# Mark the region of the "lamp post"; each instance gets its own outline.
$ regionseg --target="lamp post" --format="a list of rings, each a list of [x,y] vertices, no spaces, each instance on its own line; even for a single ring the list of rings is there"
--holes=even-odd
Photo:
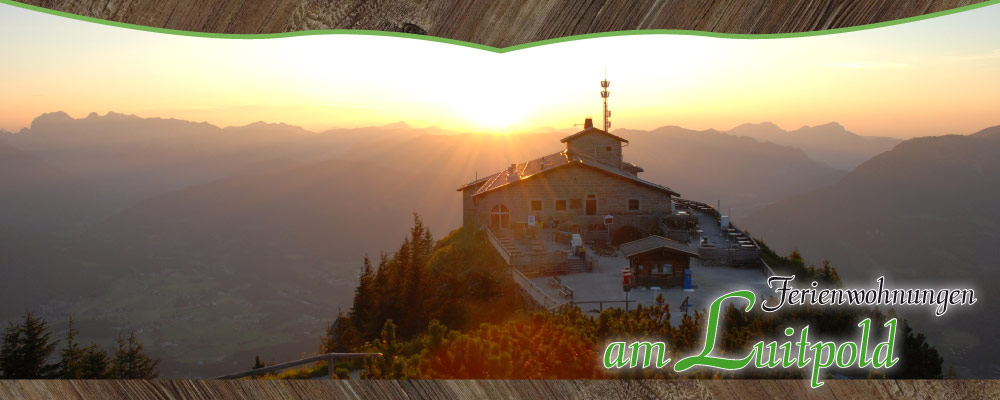
[[[610,213],[604,217],[604,223],[606,227],[608,237],[607,239],[609,243],[612,242],[612,234],[611,227],[613,223],[613,217]]]
[[[622,269],[623,279],[623,289],[625,296],[625,307],[627,313],[629,310],[629,296],[630,290],[633,285],[633,278],[634,276],[630,266],[626,266],[626,267]]]

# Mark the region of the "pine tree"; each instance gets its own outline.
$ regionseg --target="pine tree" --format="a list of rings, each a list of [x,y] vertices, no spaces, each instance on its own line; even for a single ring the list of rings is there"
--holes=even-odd
[[[341,312],[335,321],[327,327],[326,334],[322,339],[320,351],[324,353],[335,352],[349,352],[362,343],[361,335],[354,326],[349,318]]]
[[[371,261],[366,254],[364,261],[358,286],[355,291],[352,308],[349,315],[351,321],[354,325],[355,329],[363,335],[374,332],[375,329],[373,321],[376,310],[375,273]],[[366,340],[373,337],[365,336]]]
[[[943,359],[934,347],[927,343],[925,335],[921,333],[915,334],[907,321],[903,320],[902,324],[903,332],[902,338],[901,365],[887,372],[887,376],[898,379],[939,379],[943,378],[942,370]]]
[[[804,263],[804,260],[801,254],[797,248],[791,251],[787,257],[789,259],[794,262],[799,263]]]
[[[403,346],[396,336],[396,326],[391,319],[386,321],[380,335],[380,340],[376,340],[369,344],[366,351],[371,352],[380,353],[380,356],[365,358],[364,363],[366,373],[365,377],[385,379],[403,378],[406,367],[405,356],[403,353]]]
[[[374,300],[375,313],[368,321],[370,324],[364,332],[365,339],[373,339],[377,338],[381,328],[385,321],[390,318],[390,314],[392,310],[393,297],[398,293],[391,290],[390,283],[393,272],[393,264],[390,260],[387,254],[383,252],[381,255],[378,267],[375,273],[375,291]]]
[[[76,340],[79,331],[75,328],[73,319],[70,317],[68,325],[69,325],[65,345],[60,354],[61,358],[59,364],[58,376],[63,379],[80,379],[84,373],[83,368],[83,359],[85,355],[85,349],[80,347]]]
[[[146,355],[142,352],[143,346],[136,337],[133,331],[127,339],[119,336],[117,349],[115,350],[112,368],[112,374],[114,378],[121,379],[151,379],[155,378],[160,374],[157,370],[159,360],[155,360]]]
[[[831,266],[829,260],[825,260],[824,259],[819,278],[826,283],[836,283],[833,280],[833,270]]]
[[[49,364],[48,360],[58,345],[58,341],[50,342],[51,334],[48,330],[47,323],[40,318],[35,317],[33,313],[27,311],[23,323],[19,325],[9,324],[3,338],[3,343],[0,347],[0,371],[5,379],[42,379],[55,377],[58,372],[58,364]]]
[[[414,225],[411,229],[411,234],[408,240],[409,246],[409,257],[401,260],[406,266],[406,272],[403,287],[403,298],[408,312],[399,319],[401,335],[408,337],[422,329],[421,325],[425,320],[422,308],[424,287],[424,271],[434,247],[434,242],[429,230],[425,227],[419,214],[414,213]]]
[[[18,350],[18,346],[20,334],[19,333],[20,327],[15,325],[11,322],[5,330],[0,348],[0,377],[7,379],[14,379],[16,373],[19,369]]]
[[[82,379],[105,379],[110,377],[110,359],[105,350],[101,349],[95,344],[83,348],[83,354],[81,358],[81,375],[77,378]]]

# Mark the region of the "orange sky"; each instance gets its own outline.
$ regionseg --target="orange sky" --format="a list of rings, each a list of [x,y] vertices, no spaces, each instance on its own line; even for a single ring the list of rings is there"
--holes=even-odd
[[[419,127],[432,125],[452,130],[509,132],[540,127],[569,128],[586,116],[601,117],[599,83],[607,67],[612,93],[613,128],[650,129],[668,124],[697,129],[728,129],[741,123],[771,121],[786,129],[837,121],[859,134],[904,137],[972,132],[1000,123],[1000,28],[1000,5],[903,25],[849,33],[803,38],[754,40],[655,35],[600,38],[549,45],[502,54],[421,40],[345,35],[249,40],[191,38],[103,26],[0,5],[0,53],[8,55],[0,66],[3,94],[0,98],[0,129],[19,130],[41,113],[63,109],[75,118],[109,111],[210,122],[219,125],[241,125],[260,120],[295,124],[314,130],[384,124],[402,120]]]

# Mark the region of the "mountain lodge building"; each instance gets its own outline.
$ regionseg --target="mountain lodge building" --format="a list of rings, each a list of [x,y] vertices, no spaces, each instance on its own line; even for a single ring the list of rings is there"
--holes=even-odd
[[[637,165],[623,161],[622,148],[628,144],[628,140],[594,127],[592,119],[587,118],[583,130],[560,140],[567,145],[563,151],[525,162],[511,165],[507,169],[466,184],[458,189],[463,194],[463,221],[465,225],[478,227],[484,225],[495,231],[523,231],[531,227],[548,228],[610,240],[607,228],[616,229],[629,225],[644,233],[648,233],[655,227],[661,216],[673,214],[673,200],[678,194],[670,188],[641,179],[638,175],[643,170]]]
[[[587,298],[637,287],[652,289],[639,291],[640,296],[655,298],[651,293],[670,288],[680,289],[670,297],[693,290],[692,267],[725,266],[760,266],[760,249],[748,236],[734,228],[717,210],[703,203],[679,198],[679,194],[668,187],[641,178],[642,168],[623,159],[623,150],[630,141],[609,132],[608,81],[603,80],[601,94],[604,101],[604,125],[598,129],[591,118],[586,119],[581,131],[563,138],[564,150],[525,162],[511,164],[505,169],[461,186],[464,227],[483,230],[490,243],[510,267],[514,281],[540,305],[550,310],[574,300],[574,286]],[[723,280],[742,274],[730,272],[710,272]],[[601,308],[606,297],[582,303],[598,303]],[[561,278],[547,276],[569,274]]]

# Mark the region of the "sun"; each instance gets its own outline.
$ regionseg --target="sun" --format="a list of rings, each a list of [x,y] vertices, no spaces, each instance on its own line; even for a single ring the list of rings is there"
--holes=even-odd
[[[477,93],[473,95],[463,96],[452,103],[459,119],[466,125],[481,130],[497,133],[507,133],[523,122],[530,112],[530,108],[518,103],[516,96],[501,92]]]

